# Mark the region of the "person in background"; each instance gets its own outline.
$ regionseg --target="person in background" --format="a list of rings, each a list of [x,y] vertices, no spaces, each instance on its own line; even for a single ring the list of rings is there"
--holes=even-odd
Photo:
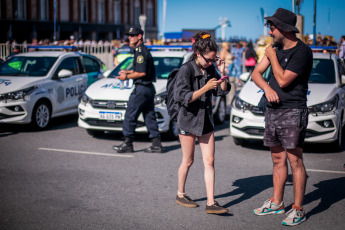
[[[228,73],[232,76],[235,76],[237,80],[237,84],[240,85],[241,85],[241,81],[239,78],[242,73],[243,63],[243,53],[245,49],[241,44],[239,41],[234,48],[232,50],[232,54],[234,57],[233,64],[233,69],[231,73]]]
[[[183,65],[175,76],[176,80],[174,88],[174,99],[181,104],[177,119],[177,123],[182,152],[182,160],[178,172],[178,190],[175,202],[185,207],[193,208],[198,206],[185,192],[185,185],[188,173],[194,159],[196,140],[197,137],[201,148],[204,166],[204,176],[207,196],[206,213],[215,214],[227,213],[229,210],[219,205],[214,199],[215,170],[214,165],[215,146],[214,125],[212,111],[212,94],[222,96],[226,95],[230,91],[230,86],[225,78],[221,81],[217,68],[223,77],[225,70],[225,62],[217,57],[218,47],[214,39],[211,38],[211,35],[205,32],[199,32],[194,36],[193,53],[189,62]]]
[[[113,40],[112,43],[112,48],[113,46],[112,53],[114,59],[113,62],[115,67],[117,66],[116,61],[116,57],[117,51],[120,47],[120,41],[118,40]]]
[[[288,175],[288,161],[289,161],[293,177],[294,197],[294,203],[291,210],[287,212],[287,217],[283,220],[282,224],[288,226],[292,226],[300,224],[306,220],[306,215],[303,209],[303,202],[306,185],[306,172],[303,160],[303,147],[308,121],[308,109],[307,104],[308,82],[312,67],[313,61],[313,56],[311,48],[295,36],[300,31],[295,27],[297,19],[296,14],[283,8],[278,8],[272,17],[265,17],[267,25],[270,29],[269,33],[277,47],[268,46],[266,50],[265,56],[252,72],[252,79],[259,88],[263,90],[266,100],[265,126],[264,139],[264,145],[269,147],[271,151],[271,158],[273,162],[273,197],[265,201],[262,207],[253,210],[253,213],[260,216],[270,214],[281,214],[285,213],[283,198],[285,185]],[[271,66],[272,69],[269,84],[263,79],[262,74]]]
[[[340,47],[339,45],[338,54],[339,58],[343,59],[344,61],[345,57],[345,35],[343,35],[342,37],[341,35]]]
[[[20,53],[20,47],[18,46],[14,46],[12,50],[11,54],[8,55],[6,59],[7,60]]]
[[[247,45],[245,53],[245,63],[246,71],[252,73],[252,72],[254,69],[257,62],[258,57],[253,47],[253,44],[251,39]]]
[[[226,104],[227,102],[227,108],[230,108],[231,104],[232,101],[236,93],[236,88],[237,86],[236,81],[236,77],[235,77],[231,75],[233,68],[233,60],[234,58],[230,51],[230,43],[228,42],[223,42],[222,45],[222,49],[220,52],[220,59],[224,60],[225,64],[225,70],[227,75],[228,73],[229,77],[229,82],[231,86],[231,90],[227,96]]]
[[[266,43],[264,39],[260,39],[257,44],[258,45],[256,51],[258,58],[257,63],[258,63],[262,60],[265,55],[266,45]]]
[[[120,146],[113,146],[113,149],[119,153],[127,153],[134,152],[133,145],[133,141],[135,134],[135,130],[137,126],[137,121],[140,114],[142,113],[144,118],[145,124],[149,132],[149,138],[152,139],[152,145],[144,150],[144,152],[151,153],[163,153],[164,149],[161,143],[161,138],[154,108],[154,103],[155,89],[153,84],[156,80],[155,69],[151,53],[143,43],[143,36],[144,32],[138,27],[131,27],[129,31],[125,34],[128,35],[131,46],[135,47],[133,62],[133,70],[122,70],[117,78],[123,81],[130,79],[132,79],[135,86],[130,96],[123,123],[123,133],[125,140]]]
[[[134,48],[129,46],[129,38],[126,34],[125,36],[122,42],[123,42],[123,45],[115,51],[115,55],[114,62],[115,66],[116,66],[128,57],[130,57],[134,52]]]

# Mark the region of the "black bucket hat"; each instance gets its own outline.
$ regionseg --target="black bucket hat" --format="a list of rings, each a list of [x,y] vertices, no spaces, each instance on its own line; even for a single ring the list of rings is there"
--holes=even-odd
[[[126,32],[125,35],[135,35],[142,34],[142,36],[144,32],[142,32],[144,31],[140,29],[142,28],[136,27],[131,27],[129,30],[129,32]]]
[[[297,21],[297,17],[296,14],[288,10],[282,8],[278,8],[272,17],[265,17],[268,23],[269,21],[273,22],[276,27],[281,30],[287,32],[293,32],[297,33],[301,32],[295,27]]]

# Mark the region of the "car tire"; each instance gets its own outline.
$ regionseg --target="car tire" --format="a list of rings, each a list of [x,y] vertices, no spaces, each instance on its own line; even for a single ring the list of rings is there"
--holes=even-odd
[[[94,136],[99,136],[103,134],[105,132],[97,130],[88,129],[86,130],[89,135]]]
[[[225,121],[226,117],[226,104],[224,96],[219,102],[218,107],[215,114],[214,115],[214,120],[215,124],[221,124]]]
[[[51,120],[51,109],[49,103],[45,101],[39,101],[35,106],[32,112],[32,118],[31,123],[33,127],[37,130],[42,130],[46,129],[49,125]]]
[[[178,131],[177,122],[173,121],[170,121],[169,127],[169,131],[165,134],[167,139],[174,140],[178,139],[179,135]]]
[[[237,145],[241,146],[245,145],[246,141],[246,140],[241,138],[233,137],[234,144]]]
[[[333,146],[334,151],[338,152],[342,149],[343,143],[343,134],[342,123],[343,119],[341,116],[341,119],[339,123],[338,132],[338,136],[337,140],[332,143],[332,148]]]

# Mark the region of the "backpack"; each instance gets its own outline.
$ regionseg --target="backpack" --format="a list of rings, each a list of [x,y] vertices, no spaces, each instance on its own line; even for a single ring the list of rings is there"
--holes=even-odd
[[[169,117],[170,115],[170,120],[175,122],[177,121],[177,117],[181,107],[181,104],[177,101],[175,101],[174,96],[174,86],[177,78],[175,77],[177,73],[179,70],[178,68],[174,68],[169,74],[167,83],[166,90],[165,102],[167,106],[167,110]],[[187,64],[190,69],[190,70],[194,70],[192,64],[191,66],[190,62],[185,63]]]

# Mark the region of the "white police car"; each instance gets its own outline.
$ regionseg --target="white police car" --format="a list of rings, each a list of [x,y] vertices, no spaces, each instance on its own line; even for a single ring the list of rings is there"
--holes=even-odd
[[[122,131],[122,124],[124,119],[128,101],[131,93],[134,88],[133,80],[121,81],[115,78],[118,74],[120,70],[128,70],[132,69],[133,57],[129,57],[122,62],[109,74],[107,78],[102,79],[93,84],[86,90],[81,99],[79,106],[79,113],[78,126],[85,128],[90,135],[98,134],[104,131]],[[166,93],[166,86],[169,73],[176,68],[180,68],[182,64],[188,60],[192,53],[185,51],[151,51],[156,71],[156,76],[157,80],[154,84],[156,90],[155,103],[155,110],[160,133],[167,133],[171,136],[177,136],[176,125],[170,121],[166,106],[164,102]],[[136,132],[147,132],[142,113],[139,117]]]
[[[80,54],[71,52],[49,51],[39,51],[19,54],[7,60],[0,65],[0,123],[24,124],[31,122],[37,129],[43,129],[47,127],[52,117],[60,116],[75,113],[77,112],[78,98],[87,87],[88,76],[85,71]]]
[[[345,92],[345,80],[344,63],[335,54],[325,53],[313,53],[313,66],[309,81],[309,89],[307,97],[307,104],[309,111],[309,121],[305,141],[311,143],[332,143],[334,148],[338,150],[342,147],[342,128],[344,124]],[[241,145],[245,144],[245,141],[251,139],[263,139],[264,127],[264,113],[259,109],[258,104],[264,92],[256,86],[254,82],[250,79],[244,86],[233,102],[230,121],[230,133],[234,140],[235,144]],[[270,74],[270,67],[264,74],[264,79],[268,82]]]

